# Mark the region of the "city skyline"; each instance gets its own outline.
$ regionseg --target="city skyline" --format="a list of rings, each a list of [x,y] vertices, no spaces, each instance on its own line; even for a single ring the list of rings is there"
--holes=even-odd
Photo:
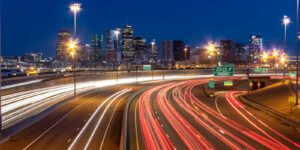
[[[89,43],[91,35],[100,33],[104,35],[106,29],[116,28],[121,27],[125,24],[132,24],[135,28],[135,34],[145,36],[148,42],[155,38],[159,43],[165,40],[184,40],[188,44],[192,46],[202,46],[210,40],[218,41],[222,39],[231,39],[238,42],[248,43],[249,35],[253,33],[263,35],[266,48],[278,47],[283,48],[283,25],[281,21],[283,15],[288,15],[292,20],[292,24],[288,26],[288,35],[287,42],[288,54],[295,48],[294,32],[295,24],[294,18],[295,11],[293,7],[295,2],[288,2],[272,1],[272,7],[268,6],[269,0],[262,2],[255,0],[250,3],[240,2],[236,0],[231,2],[218,2],[190,1],[180,5],[175,2],[170,5],[167,1],[158,3],[155,1],[147,3],[147,9],[138,8],[135,0],[131,1],[114,3],[110,2],[87,2],[77,1],[81,3],[83,10],[79,15],[80,19],[78,23],[79,32],[78,35],[83,42]],[[23,53],[34,51],[42,52],[48,56],[55,56],[56,32],[62,29],[68,29],[72,30],[72,15],[68,8],[72,1],[57,2],[55,4],[48,0],[41,2],[34,0],[30,2],[19,2],[16,5],[16,0],[2,2],[2,18],[3,22],[2,29],[2,49],[4,55],[19,55]],[[28,6],[41,4],[48,5],[44,8],[32,7],[28,10]],[[113,7],[114,13],[108,13]],[[153,13],[150,8],[157,10]],[[236,15],[236,11],[242,12]],[[169,9],[168,5],[174,7]],[[167,13],[163,10],[169,10]],[[123,9],[127,7],[131,9]],[[20,44],[13,44],[16,42]]]

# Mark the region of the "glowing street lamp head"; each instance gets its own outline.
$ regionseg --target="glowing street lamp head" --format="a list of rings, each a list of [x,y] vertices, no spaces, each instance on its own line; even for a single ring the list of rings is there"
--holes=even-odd
[[[289,17],[288,16],[284,16],[283,20],[282,20],[284,25],[287,25],[291,22]]]
[[[274,49],[272,53],[273,57],[277,57],[278,55],[279,54],[277,49]]]
[[[153,41],[152,39],[151,46],[154,46],[156,44],[154,39]]]
[[[79,3],[73,3],[72,5],[71,3],[70,10],[74,13],[78,13],[81,9],[81,4]]]
[[[217,52],[216,46],[217,48],[216,44],[215,44],[211,42],[207,44],[209,45],[206,46],[206,48],[209,54],[210,52],[210,54],[216,52]]]
[[[281,64],[285,64],[286,62],[286,55],[282,55],[280,58],[280,60]]]
[[[78,44],[77,40],[70,40],[67,45],[67,46],[69,50],[70,55],[73,57],[76,55],[76,50],[78,46]]]
[[[262,59],[265,63],[267,61],[269,56],[268,55],[265,51],[262,53]]]
[[[117,37],[120,33],[120,31],[119,30],[115,30],[114,33]]]

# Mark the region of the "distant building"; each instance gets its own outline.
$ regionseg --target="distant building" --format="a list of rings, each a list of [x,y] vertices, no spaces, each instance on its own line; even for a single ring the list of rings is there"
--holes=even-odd
[[[236,59],[237,54],[235,46],[235,42],[232,40],[222,40],[220,41],[221,57],[221,62],[224,63],[233,63],[235,64],[237,60]]]
[[[186,46],[184,42],[180,40],[176,40],[174,41],[173,42],[173,47],[174,61],[184,61],[185,59],[185,54],[184,50]],[[188,56],[187,58],[189,58]]]
[[[70,40],[71,39],[71,35],[70,31],[66,31],[67,30],[63,31],[59,31],[57,35],[56,52],[56,60],[61,61],[70,61],[70,56],[68,52],[68,49],[67,44]]]
[[[240,43],[236,43],[235,47],[236,49],[236,58],[237,64],[247,64],[248,58],[248,46],[247,48],[246,44]]]
[[[146,39],[142,37],[134,37],[133,40],[133,45],[135,58],[134,61],[136,63],[142,63],[147,62],[148,58],[147,60],[147,50]]]
[[[165,64],[172,64],[174,61],[173,44],[173,41],[163,41],[161,44],[162,60]]]
[[[38,63],[41,62],[43,55],[42,53],[27,53],[23,55],[20,57],[20,58],[22,62],[34,63]]]
[[[116,37],[115,32],[117,30],[121,30],[119,29],[114,29],[116,30],[108,29],[105,34],[105,47],[106,55],[105,53],[106,58],[106,62],[107,66],[113,66],[113,67],[119,63],[120,63],[121,60],[119,56],[118,58],[120,51],[120,39]]]
[[[101,64],[102,62],[103,53],[102,46],[103,40],[103,36],[101,35],[94,34],[93,36],[92,34],[91,49],[91,56],[90,60],[91,59],[93,63],[97,64]]]
[[[250,62],[254,64],[260,63],[259,62],[260,58],[260,54],[263,48],[263,39],[262,35],[250,35],[249,44],[249,48]]]
[[[134,54],[135,56],[133,45],[133,27],[129,25],[126,26],[126,27],[122,29],[122,34],[121,32],[122,36],[122,60],[124,64],[129,64],[134,61]]]

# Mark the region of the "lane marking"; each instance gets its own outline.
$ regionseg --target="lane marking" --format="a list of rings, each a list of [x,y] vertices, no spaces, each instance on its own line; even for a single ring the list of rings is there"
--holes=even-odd
[[[222,118],[223,117],[225,119],[227,119],[222,113],[219,108],[218,105],[217,100],[218,102],[218,97],[216,97],[215,102],[216,107],[218,111]]]
[[[27,149],[31,146],[46,134],[52,129],[55,127],[67,117],[73,112],[79,108],[79,107],[88,102],[89,101],[86,101],[76,107],[63,117],[49,128],[34,140],[28,145],[24,148],[22,149],[25,150]]]
[[[110,118],[109,122],[105,131],[105,133],[101,142],[100,148],[99,149],[101,150],[103,146],[107,133],[110,126],[111,122],[114,117],[115,112],[121,101],[121,100],[117,103],[116,107],[115,107],[113,112]],[[124,92],[123,94],[125,94]]]
[[[74,140],[69,147],[68,150],[70,150],[74,149],[76,144],[79,140],[79,139],[83,134],[86,130],[88,126],[89,126],[91,122],[95,117],[96,115],[103,106],[111,99],[115,96],[124,91],[126,90],[121,90],[123,91],[120,91],[114,94],[109,97],[102,103],[101,103],[93,114],[88,121],[81,130]]]
[[[139,101],[137,101],[135,107],[135,128],[136,134],[135,132],[136,140],[136,144],[137,150],[139,150],[139,143],[138,134],[137,121],[137,108]]]
[[[128,92],[132,90],[128,89],[125,89],[127,90],[124,90],[114,97],[109,103],[106,107],[98,121],[95,128],[94,129],[86,144],[84,148],[84,150],[87,150],[88,146],[89,146],[92,140],[95,135],[96,131],[98,130],[99,126],[101,123],[103,118],[111,104],[119,98],[119,97]]]

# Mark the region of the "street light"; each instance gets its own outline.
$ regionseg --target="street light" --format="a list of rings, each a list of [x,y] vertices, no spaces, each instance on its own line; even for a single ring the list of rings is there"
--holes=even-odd
[[[218,67],[218,57],[219,53],[216,47],[217,47],[217,45],[211,42],[210,41],[206,47],[207,51],[209,55],[213,55],[215,52],[216,58],[216,64]]]
[[[151,64],[152,62],[151,68],[152,74],[151,72],[152,76],[152,80],[154,80],[154,71],[153,70],[154,66],[153,68],[154,64],[154,53],[155,43],[156,45],[154,38],[151,43],[151,49],[152,53],[151,60],[152,58]]]
[[[297,6],[296,15],[296,48],[297,52],[296,67],[296,105],[300,104],[299,103],[299,95],[298,93],[299,87],[298,83],[299,84],[298,76],[299,68],[298,70],[299,65],[298,60],[299,62],[299,26],[298,28],[299,22],[299,0],[297,0],[297,4],[296,8]]]
[[[118,56],[117,55],[118,55],[119,43],[118,39],[120,32],[117,28],[114,32],[114,33],[116,37],[116,55],[115,56],[114,56],[116,60],[113,62],[117,62],[117,59]],[[117,86],[119,85],[118,81],[119,83],[119,74],[120,66],[118,66],[118,62],[117,65]]]
[[[291,23],[289,22],[291,22],[289,17],[285,15],[282,21],[283,21],[284,27],[284,52],[287,53],[286,42],[287,29],[287,25]]]
[[[77,39],[76,41],[77,35],[77,15],[81,9],[81,4],[79,3],[74,3],[70,5],[70,10],[73,12],[74,16],[74,37],[75,41],[70,41],[69,46],[70,49],[74,49],[70,52],[70,54],[73,58],[74,62],[74,77],[73,75],[74,81],[74,95],[76,98],[76,53]]]
[[[187,53],[188,49],[187,45],[184,49],[185,55],[185,68],[186,70],[187,60]]]
[[[77,19],[77,15],[78,13],[81,9],[81,4],[79,3],[73,3],[72,5],[71,3],[70,10],[72,11],[74,15],[74,35],[76,39],[77,31],[77,23],[76,25],[77,21],[76,23]]]
[[[262,59],[265,64],[269,58],[269,56],[267,52],[263,51],[262,54]]]
[[[78,46],[78,41],[76,40],[70,40],[67,45],[69,52],[69,53],[72,58],[74,62],[73,68],[73,72],[74,76],[73,74],[74,82],[74,96],[76,96],[76,67],[75,69],[76,61],[76,55],[77,51],[76,53]]]
[[[287,25],[291,23],[289,22],[291,22],[289,17],[285,15],[282,21],[284,25],[284,53],[287,54],[287,48],[286,44],[287,38],[286,40],[287,34]],[[285,68],[286,68],[284,63],[283,65],[283,80],[284,82],[285,72]]]

